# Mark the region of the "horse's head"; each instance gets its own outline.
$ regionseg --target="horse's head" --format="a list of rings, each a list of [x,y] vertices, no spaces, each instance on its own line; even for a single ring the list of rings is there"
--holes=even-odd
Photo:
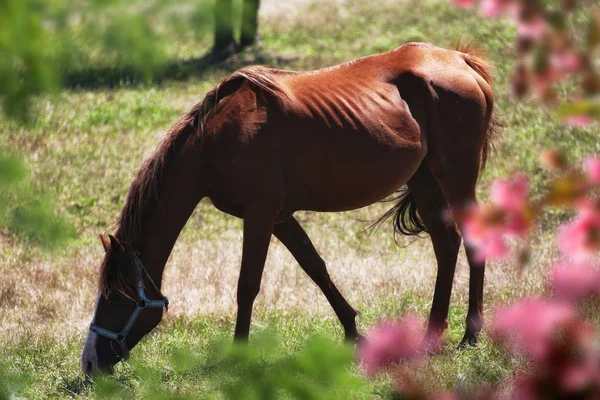
[[[139,259],[136,251],[109,234],[110,241],[101,235],[102,243],[106,253],[102,265],[98,297],[94,314],[86,342],[82,353],[81,364],[83,372],[88,376],[100,371],[111,373],[114,365],[120,361],[128,358],[129,352],[140,340],[143,336],[149,332],[159,323],[162,316],[162,309],[168,307],[168,301],[161,293]],[[145,283],[150,282],[162,299],[158,300],[151,300],[146,296]]]

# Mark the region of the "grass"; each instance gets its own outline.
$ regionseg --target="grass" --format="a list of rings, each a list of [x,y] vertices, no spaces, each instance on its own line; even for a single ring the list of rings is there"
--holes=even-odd
[[[0,232],[0,356],[10,372],[23,376],[27,384],[19,395],[34,398],[99,397],[98,388],[82,380],[78,361],[95,300],[97,272],[102,254],[98,233],[111,231],[131,180],[144,154],[154,148],[158,137],[212,86],[240,64],[233,63],[163,79],[159,84],[97,85],[90,89],[74,88],[34,99],[39,114],[27,127],[0,118],[0,146],[25,156],[33,186],[53,199],[58,212],[72,223],[76,231],[70,245],[60,251],[46,254],[8,232]],[[498,110],[506,127],[500,148],[480,181],[482,198],[491,179],[520,169],[531,176],[534,194],[539,194],[545,178],[536,158],[542,148],[559,147],[571,160],[578,161],[586,154],[600,153],[597,128],[581,129],[559,125],[550,113],[530,101],[516,103],[508,98],[514,28],[502,21],[485,21],[446,2],[349,0],[342,2],[301,2],[281,13],[274,2],[264,1],[261,28],[265,52],[258,58],[277,67],[289,69],[315,69],[393,48],[413,39],[453,48],[458,40],[475,42],[497,67],[494,71]],[[156,394],[225,397],[228,390],[222,384],[235,375],[235,369],[224,370],[229,379],[209,371],[219,349],[217,344],[232,337],[235,308],[235,288],[241,254],[241,221],[220,213],[204,200],[187,224],[173,252],[165,273],[164,290],[172,300],[171,316],[133,351],[131,362],[118,366],[113,382],[115,394],[144,396],[145,379],[160,380]],[[298,217],[328,264],[330,275],[349,300],[360,311],[359,326],[364,331],[381,318],[413,312],[426,317],[429,310],[436,270],[433,253],[427,240],[403,241],[400,248],[393,243],[390,226],[368,233],[364,221],[381,214],[387,205],[377,204],[359,211],[335,214],[298,213]],[[282,245],[273,240],[253,320],[253,347],[265,329],[274,330],[282,342],[266,362],[266,367],[277,365],[277,360],[301,354],[310,336],[317,335],[341,342],[343,332],[324,297],[304,275]],[[419,378],[436,388],[469,387],[510,381],[511,372],[521,364],[484,339],[479,348],[457,351],[456,346],[464,330],[468,279],[466,259],[461,251],[451,309],[447,348],[439,355],[429,358],[419,369]],[[544,290],[543,271],[559,255],[553,245],[551,228],[566,216],[553,212],[535,235],[532,264],[520,273],[511,262],[493,263],[487,268],[486,309]],[[163,32],[167,53],[174,63],[203,56],[208,50],[211,37],[199,35],[184,26]],[[383,377],[371,383],[363,381],[354,394],[356,398],[389,396],[391,377]],[[182,347],[197,360],[192,372],[176,374],[173,358]],[[360,379],[355,367],[351,375]],[[250,53],[243,60],[257,56]]]

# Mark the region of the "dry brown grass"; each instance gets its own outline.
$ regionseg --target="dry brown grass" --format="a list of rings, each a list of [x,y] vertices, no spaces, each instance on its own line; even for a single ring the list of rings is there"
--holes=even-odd
[[[93,240],[92,244],[71,250],[61,257],[27,255],[27,246],[22,243],[11,243],[9,252],[3,253],[0,272],[0,336],[10,341],[30,337],[50,336],[64,338],[84,331],[91,318],[96,295],[98,267],[103,252],[99,241]],[[332,278],[352,304],[363,310],[376,305],[383,299],[403,298],[410,290],[426,305],[431,298],[436,272],[435,260],[429,239],[403,242],[406,247],[394,247],[391,237],[391,227],[367,235],[357,248],[355,238],[368,224],[356,220],[372,217],[382,211],[382,205],[356,212],[331,215],[300,213],[299,217],[325,260]],[[228,216],[217,217],[216,229],[224,228],[212,237],[195,237],[198,233],[192,224],[186,228],[181,241],[176,245],[165,272],[164,291],[171,299],[171,316],[189,318],[201,315],[217,315],[233,318],[236,309],[235,294],[241,254],[242,236],[239,222]],[[263,278],[262,288],[255,307],[259,319],[271,313],[303,313],[334,316],[330,307],[318,289],[306,276],[286,249],[273,238]],[[543,266],[557,255],[552,245],[537,244],[535,248],[533,267],[519,274],[511,264],[492,262],[487,272],[486,299],[488,305],[508,301],[527,293],[539,292],[543,287]],[[468,283],[468,267],[462,250],[458,264],[452,305],[466,304]],[[211,204],[205,201],[200,205],[197,218],[211,209]],[[2,246],[8,246],[7,239],[2,239]]]

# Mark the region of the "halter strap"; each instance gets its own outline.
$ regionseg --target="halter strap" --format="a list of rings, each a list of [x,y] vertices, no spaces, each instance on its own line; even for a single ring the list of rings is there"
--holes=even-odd
[[[137,284],[138,298],[136,302],[136,306],[125,325],[120,332],[115,332],[99,326],[92,322],[90,325],[89,330],[101,336],[117,342],[120,347],[122,359],[126,361],[129,357],[129,350],[126,341],[126,337],[130,332],[142,311],[146,308],[164,308],[168,311],[169,302],[167,297],[164,296],[144,266],[139,258],[139,253],[135,250],[126,245],[126,250],[131,262],[136,266],[137,272]],[[163,299],[158,300],[151,300],[146,296],[142,272],[150,282],[155,290]]]
[[[168,300],[166,296],[164,296],[158,286],[152,278],[147,270],[144,266],[139,258],[139,252],[131,247],[126,243],[126,249],[128,256],[130,260],[136,267],[138,271],[138,280],[143,280],[139,278],[142,274],[146,277],[153,287],[156,292],[162,299],[167,300],[165,307],[168,312]],[[142,284],[143,287],[143,281]]]

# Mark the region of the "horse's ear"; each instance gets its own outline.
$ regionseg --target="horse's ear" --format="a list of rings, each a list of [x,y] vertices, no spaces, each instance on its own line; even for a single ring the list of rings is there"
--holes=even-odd
[[[107,252],[110,250],[110,243],[108,239],[102,234],[99,234],[100,239],[102,243],[103,247],[106,253]]]
[[[123,252],[125,251],[123,246],[119,241],[117,238],[112,235],[109,234],[110,243],[111,249],[116,252]]]

